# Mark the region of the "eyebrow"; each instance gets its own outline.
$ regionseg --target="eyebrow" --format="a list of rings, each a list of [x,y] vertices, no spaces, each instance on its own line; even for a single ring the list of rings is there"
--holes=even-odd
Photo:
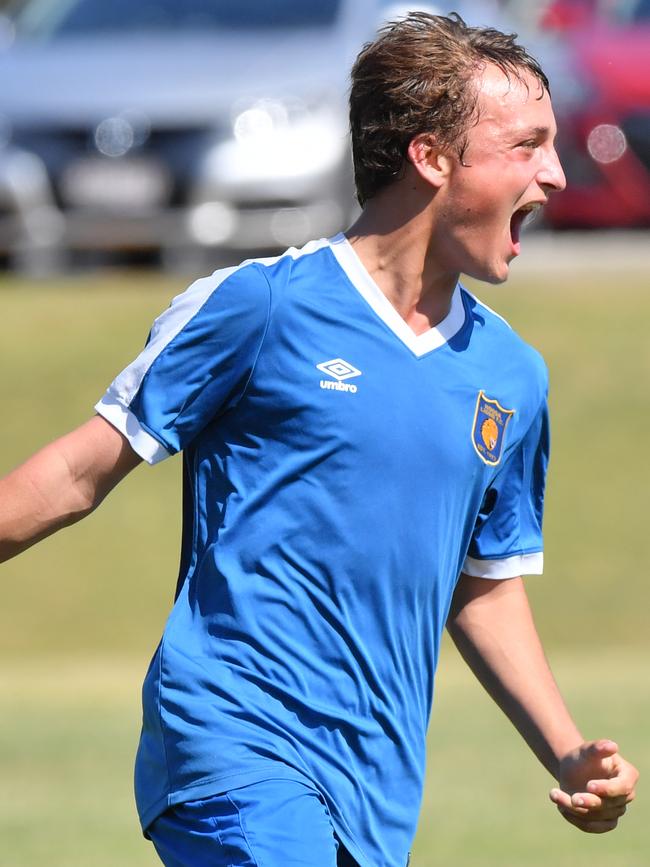
[[[536,126],[521,130],[517,133],[517,137],[547,137],[550,133],[550,127],[546,126]]]

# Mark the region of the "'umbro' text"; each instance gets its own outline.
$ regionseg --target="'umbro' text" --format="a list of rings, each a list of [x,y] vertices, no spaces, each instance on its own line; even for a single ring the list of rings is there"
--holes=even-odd
[[[349,383],[337,381],[320,380],[320,388],[328,390],[335,390],[356,393],[358,389],[356,385]]]

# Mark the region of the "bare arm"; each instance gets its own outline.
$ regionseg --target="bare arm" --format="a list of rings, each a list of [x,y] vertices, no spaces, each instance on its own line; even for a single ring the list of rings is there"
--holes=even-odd
[[[619,756],[616,744],[608,740],[585,743],[569,713],[549,668],[535,627],[522,580],[518,578],[502,581],[494,581],[462,575],[455,593],[448,621],[449,632],[464,659],[490,695],[513,723],[542,763],[559,782],[561,788],[552,790],[551,797],[565,817],[584,831],[610,831],[625,810],[625,804],[633,798],[637,774],[636,769]]]
[[[499,582],[462,575],[455,593],[448,623],[448,630],[462,656],[486,690],[515,726],[548,771],[557,779],[560,758],[582,742],[583,738],[571,718],[548,666],[537,634],[521,577]]]
[[[121,434],[101,416],[95,416],[77,429],[45,446],[25,462],[0,480],[0,561],[7,560],[54,532],[79,520],[94,510],[115,485],[142,461]]]

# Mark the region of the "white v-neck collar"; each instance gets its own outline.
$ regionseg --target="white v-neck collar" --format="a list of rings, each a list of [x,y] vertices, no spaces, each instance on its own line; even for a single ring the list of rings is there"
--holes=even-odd
[[[329,240],[330,247],[339,264],[353,285],[376,314],[393,333],[418,357],[439,348],[451,339],[462,327],[465,321],[465,312],[459,284],[454,288],[449,313],[438,325],[420,334],[416,335],[384,294],[368,272],[343,233],[339,233]]]

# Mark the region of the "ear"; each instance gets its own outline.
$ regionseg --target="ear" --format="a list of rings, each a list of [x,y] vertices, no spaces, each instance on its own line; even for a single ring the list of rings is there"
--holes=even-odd
[[[409,144],[407,151],[407,158],[423,180],[437,188],[443,184],[451,170],[451,162],[449,158],[440,147],[431,133],[421,133],[414,137]]]

